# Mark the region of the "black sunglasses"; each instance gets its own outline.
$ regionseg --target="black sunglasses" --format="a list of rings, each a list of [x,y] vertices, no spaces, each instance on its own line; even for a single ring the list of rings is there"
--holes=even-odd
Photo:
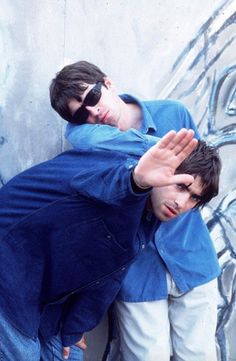
[[[82,124],[86,123],[87,120],[89,115],[89,111],[84,107],[89,106],[94,106],[98,103],[100,99],[102,94],[101,89],[103,82],[99,81],[95,85],[87,94],[82,104],[74,114],[71,119],[70,121],[71,123]]]

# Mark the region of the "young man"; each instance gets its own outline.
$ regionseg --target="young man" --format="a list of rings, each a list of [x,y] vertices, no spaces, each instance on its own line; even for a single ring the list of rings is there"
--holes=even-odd
[[[140,277],[140,273],[146,276],[147,260],[133,265],[124,283],[123,289],[119,296],[120,305],[119,312],[120,321],[125,318],[130,321],[121,328],[121,336],[123,353],[122,360],[132,361],[137,360],[141,361],[154,359],[169,360],[170,356],[169,337],[171,328],[171,339],[173,346],[174,361],[201,361],[216,360],[215,339],[215,334],[217,315],[217,294],[216,277],[220,274],[220,269],[215,251],[207,229],[198,210],[195,209],[167,223],[163,222],[156,233],[155,240],[155,256],[148,277],[143,279],[140,287],[132,287]],[[192,128],[198,134],[191,117],[186,109],[178,102],[169,100],[147,101],[142,101],[130,95],[118,96],[111,80],[96,66],[84,61],[64,67],[52,82],[50,89],[51,105],[65,119],[74,124],[67,126],[66,137],[75,148],[110,149],[122,150],[131,154],[135,153],[141,142],[142,148],[146,146],[144,134],[162,136],[171,129],[177,130],[183,127]],[[101,124],[108,124],[121,130],[104,126],[100,128]],[[170,315],[167,316],[167,302],[168,298]],[[172,210],[169,214],[170,219],[176,211]],[[85,123],[98,125],[90,125],[76,126]],[[166,311],[164,316],[163,307]],[[163,325],[165,332],[163,336]]]
[[[78,345],[83,347],[82,334],[96,326],[116,296],[127,267],[142,247],[141,240],[137,235],[142,217],[147,212],[146,203],[152,186],[162,186],[177,183],[190,184],[195,183],[193,176],[186,174],[174,174],[176,169],[195,147],[197,142],[193,137],[194,132],[183,129],[179,133],[171,132],[141,157],[139,161],[134,157],[128,159],[124,153],[111,152],[68,151],[50,160],[35,166],[14,177],[0,191],[1,206],[0,213],[0,286],[1,290],[0,305],[1,310],[0,317],[1,353],[5,361],[39,361],[40,355],[39,332],[41,339],[41,361],[61,360],[61,354],[55,354],[55,336],[59,333],[64,346]],[[156,228],[155,218],[148,224],[149,240]],[[78,353],[71,355],[70,360],[78,360]],[[196,187],[196,192],[202,192],[201,187]]]

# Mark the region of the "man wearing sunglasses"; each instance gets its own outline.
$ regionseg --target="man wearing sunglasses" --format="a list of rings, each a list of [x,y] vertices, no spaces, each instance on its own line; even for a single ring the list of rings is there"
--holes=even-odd
[[[194,209],[177,218],[173,217],[170,222],[162,222],[155,236],[154,247],[149,246],[132,266],[125,280],[116,305],[120,328],[122,361],[147,361],[160,359],[165,361],[170,359],[170,338],[172,343],[174,361],[216,361],[215,336],[217,313],[217,291],[216,278],[220,272],[217,256],[208,231],[198,210]],[[112,81],[97,66],[83,61],[64,67],[52,81],[50,89],[51,105],[69,124],[66,131],[66,137],[76,149],[106,149],[122,151],[128,154],[140,154],[154,135],[161,137],[172,129],[191,128],[198,133],[190,114],[182,104],[171,100],[141,101],[135,97],[127,94],[118,96]],[[151,268],[147,255],[152,255]],[[169,216],[174,213],[174,209],[169,209]]]

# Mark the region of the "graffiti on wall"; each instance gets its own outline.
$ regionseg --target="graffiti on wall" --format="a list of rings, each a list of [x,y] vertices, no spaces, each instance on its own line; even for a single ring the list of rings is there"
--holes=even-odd
[[[215,244],[222,269],[222,273],[219,279],[219,301],[217,334],[218,356],[220,361],[236,360],[235,332],[236,326],[236,228],[235,224],[236,216],[236,169],[235,164],[236,140],[236,13],[236,0],[232,1],[224,1],[221,5],[202,26],[195,37],[190,41],[176,60],[169,75],[169,80],[159,97],[177,98],[184,102],[190,109],[204,139],[218,147],[223,163],[223,169],[221,177],[221,191],[216,201],[205,209],[203,214]]]

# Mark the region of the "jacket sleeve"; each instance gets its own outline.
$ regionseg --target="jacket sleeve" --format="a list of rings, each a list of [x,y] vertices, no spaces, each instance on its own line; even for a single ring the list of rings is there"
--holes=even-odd
[[[82,292],[69,299],[66,309],[64,318],[62,322],[61,337],[63,346],[71,346],[81,339],[84,333],[89,331],[96,327],[102,319],[116,296],[120,288],[120,281],[121,271],[112,277],[94,285]]]
[[[132,182],[132,171],[137,162],[137,157],[128,157],[123,153],[119,152],[97,151],[96,152],[92,151],[82,151],[83,156],[86,161],[86,166],[82,167],[80,171],[72,178],[70,185],[74,191],[78,192],[78,193],[101,202],[118,206],[122,206],[125,202],[126,207],[127,205],[135,201],[139,203],[138,198],[144,199],[149,195],[151,188],[141,192],[134,188]]]
[[[149,135],[143,134],[137,130],[132,128],[126,131],[120,131],[118,128],[107,125],[96,125],[92,124],[76,125],[68,124],[66,130],[65,136],[74,149],[82,150],[82,149],[86,150],[90,149],[97,150],[105,150],[118,151],[131,155],[141,156],[152,146],[158,142],[159,138]]]

